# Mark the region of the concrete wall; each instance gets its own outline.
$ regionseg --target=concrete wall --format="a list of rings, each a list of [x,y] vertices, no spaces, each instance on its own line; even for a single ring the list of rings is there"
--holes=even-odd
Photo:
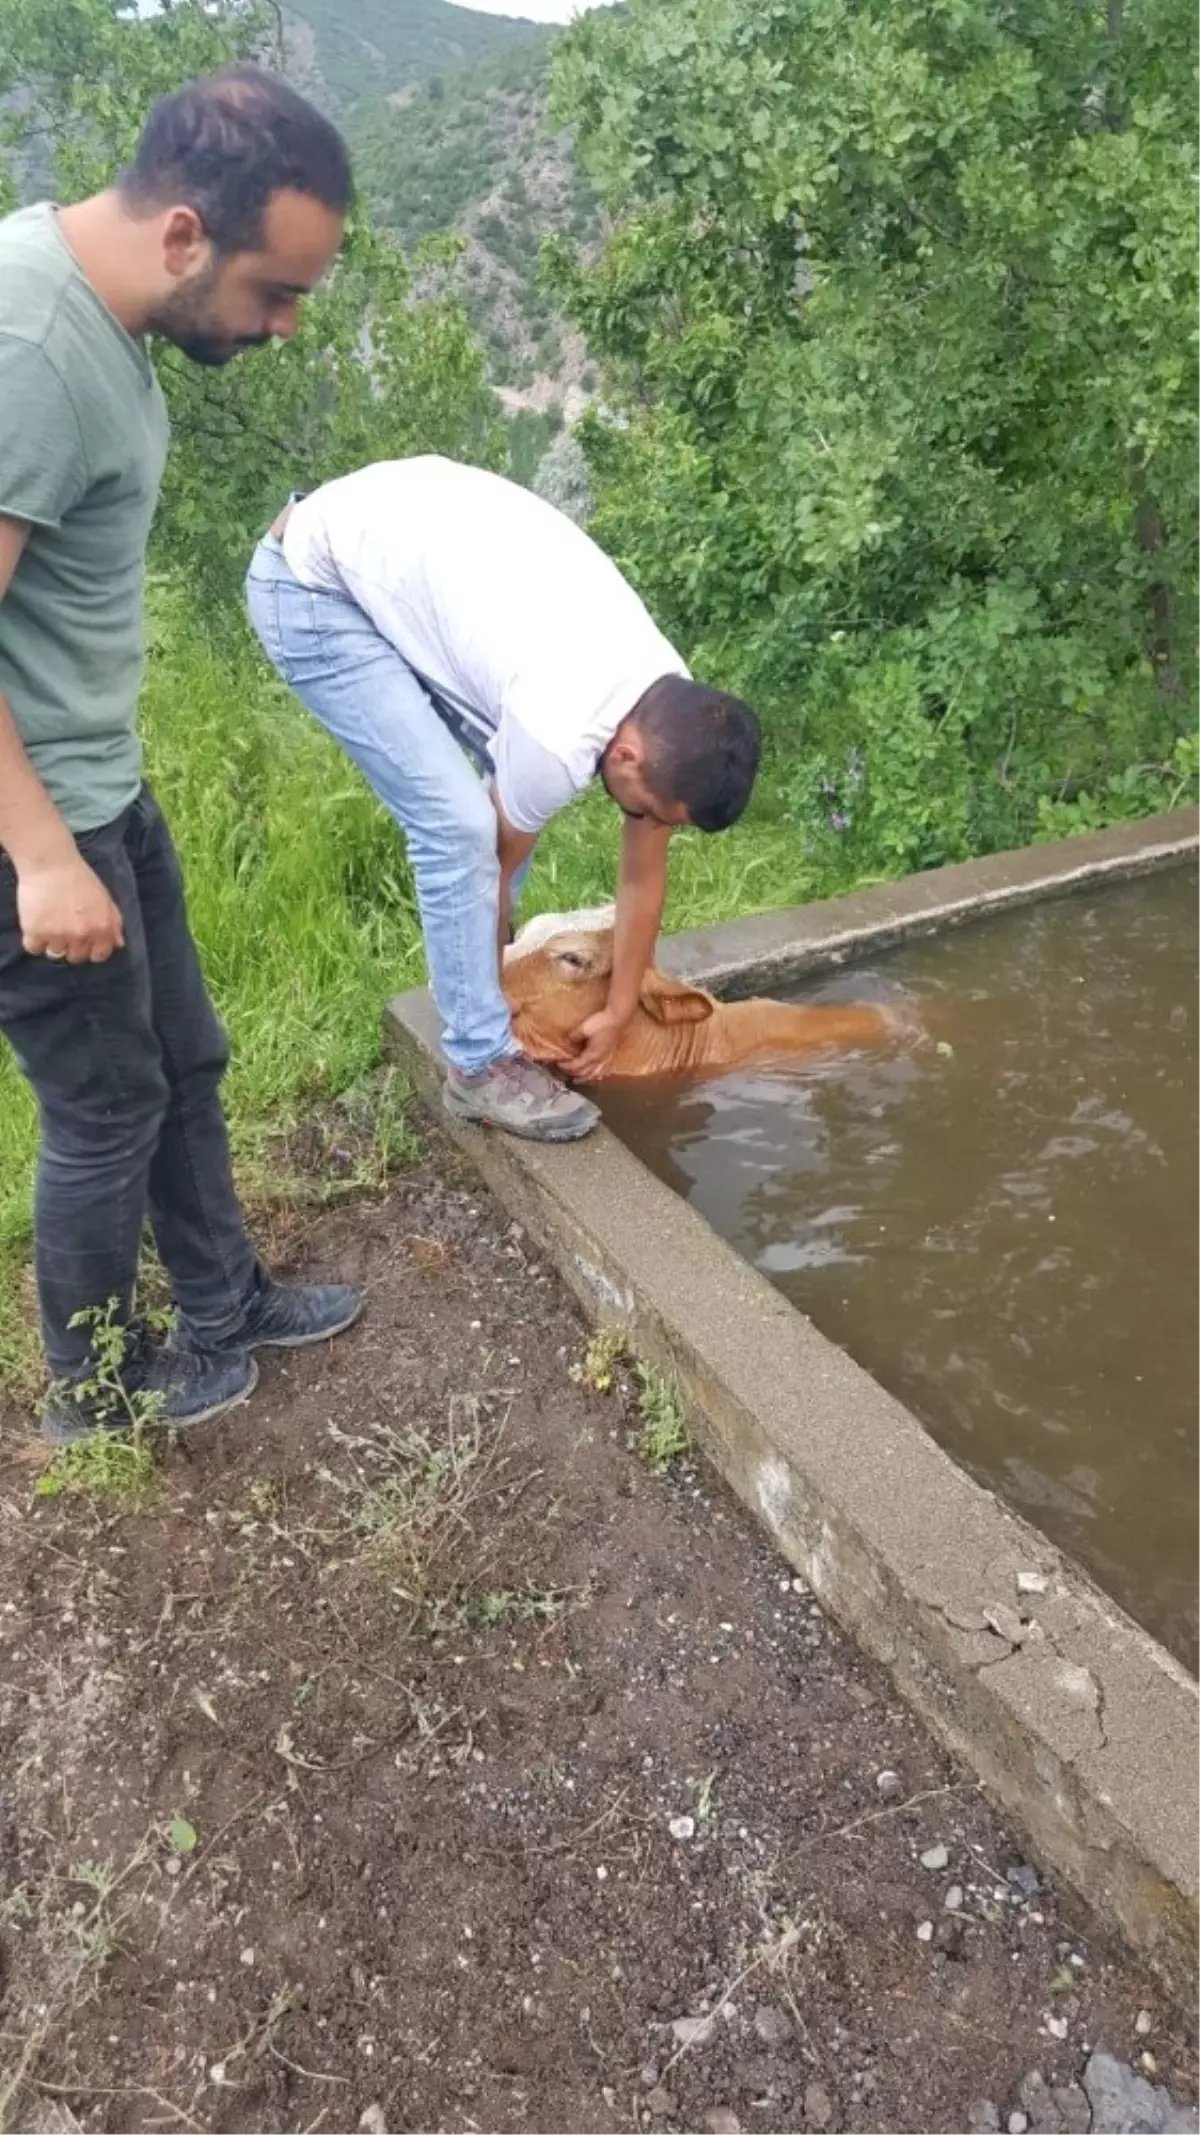
[[[1196,1972],[1197,1688],[1183,1669],[1051,1544],[955,1466],[909,1412],[786,1302],[604,1129],[580,1144],[547,1149],[467,1127],[453,1131],[494,1190],[552,1257],[593,1321],[622,1326],[637,1353],[676,1375],[702,1448],[824,1603],[890,1673],[933,1728],[1022,1823],[1036,1852],[1149,1957],[1174,1992],[1192,1994]],[[1183,812],[1113,832],[939,871],[877,890],[682,937],[664,945],[663,963],[726,991],[755,990],[910,936],[1038,897],[1163,865],[1196,851],[1196,816]],[[434,1009],[425,993],[391,1003],[387,1034],[432,1102],[440,1082]]]

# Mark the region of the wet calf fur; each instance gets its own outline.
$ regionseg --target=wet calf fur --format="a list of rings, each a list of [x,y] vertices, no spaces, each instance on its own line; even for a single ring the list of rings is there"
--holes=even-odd
[[[851,1049],[882,1042],[891,1028],[884,1013],[874,1006],[853,1004],[803,1006],[758,999],[726,1003],[651,966],[644,978],[640,1001],[608,1068],[608,1078],[631,1078],[717,1070],[772,1058],[796,1058],[833,1049]],[[569,1066],[573,1032],[606,1003],[613,958],[613,913],[611,907],[566,915],[544,915],[523,927],[506,953],[503,980],[517,1039],[532,1059]]]

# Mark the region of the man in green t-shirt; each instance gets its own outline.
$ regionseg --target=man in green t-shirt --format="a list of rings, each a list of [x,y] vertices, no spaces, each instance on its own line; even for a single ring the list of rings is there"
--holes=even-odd
[[[345,147],[331,124],[283,82],[247,66],[196,80],[155,106],[132,164],[111,190],[62,210],[38,205],[0,221],[0,1023],[37,1098],[42,1131],[36,1210],[36,1263],[44,1342],[54,1381],[42,1427],[58,1443],[119,1420],[120,1402],[95,1393],[94,1317],[114,1312],[124,1328],[125,1390],[153,1394],[173,1427],[197,1424],[246,1398],[256,1381],[255,1348],[318,1341],[352,1323],[361,1301],[347,1286],[283,1288],[262,1269],[236,1199],[218,1087],[228,1055],[188,927],[178,860],[157,803],[142,779],[135,715],[142,670],[144,557],[168,443],[167,409],[147,351],[147,336],[162,335],[198,363],[214,365],[295,329],[297,306],[336,254],[353,189]],[[131,1320],[139,1247],[147,1214],[175,1295],[178,1324],[156,1350]]]

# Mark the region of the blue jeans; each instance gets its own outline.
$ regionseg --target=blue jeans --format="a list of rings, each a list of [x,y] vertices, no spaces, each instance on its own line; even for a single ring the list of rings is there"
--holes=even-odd
[[[443,1050],[452,1068],[472,1074],[516,1050],[498,967],[499,868],[496,812],[483,783],[464,751],[466,742],[452,730],[448,709],[436,706],[423,684],[357,604],[343,596],[307,589],[294,577],[278,541],[268,536],[256,549],[245,584],[252,625],[275,669],[310,711],[351,757],[405,834],[420,912],[432,990],[443,1025]]]

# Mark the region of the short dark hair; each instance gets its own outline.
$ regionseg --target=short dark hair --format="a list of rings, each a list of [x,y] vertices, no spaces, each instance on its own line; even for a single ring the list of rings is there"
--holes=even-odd
[[[718,832],[731,826],[743,814],[751,795],[761,755],[761,731],[756,715],[743,701],[680,676],[665,676],[652,684],[630,715],[645,743],[645,781],[658,800],[684,804],[691,823],[704,832]]]
[[[346,214],[353,200],[353,183],[346,144],[330,121],[284,81],[259,67],[235,64],[191,81],[153,105],[133,161],[118,181],[122,195],[135,211],[178,203],[193,207],[218,253],[254,250],[262,241],[265,211],[273,194],[290,189],[318,201],[337,214]]]

